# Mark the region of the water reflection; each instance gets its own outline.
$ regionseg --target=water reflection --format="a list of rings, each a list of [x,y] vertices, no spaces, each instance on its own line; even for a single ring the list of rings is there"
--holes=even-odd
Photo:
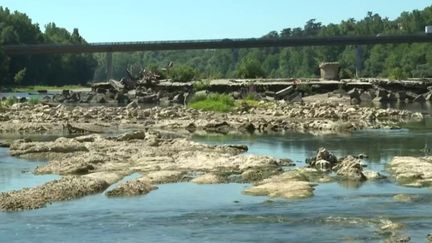
[[[48,181],[49,181],[59,177],[55,175],[44,175],[36,176],[31,173],[38,165],[44,164],[44,162],[31,162],[15,158],[9,156],[8,149],[0,148],[0,192],[15,190],[27,187],[35,186],[40,185]]]
[[[330,134],[318,136],[314,136],[310,134],[292,133],[287,133],[282,136],[266,135],[234,135],[222,136],[212,135],[195,137],[194,139],[201,142],[212,144],[223,144],[227,143],[242,144],[246,144],[249,148],[248,153],[262,155],[269,155],[280,158],[289,158],[298,163],[303,163],[307,157],[313,156],[319,147],[325,147],[339,156],[364,153],[370,157],[366,160],[373,168],[374,164],[381,164],[390,160],[393,156],[400,155],[411,155],[416,156],[423,155],[425,145],[429,140],[432,144],[432,119],[428,119],[423,122],[417,123],[409,124],[410,129],[390,130],[382,129],[378,130],[374,129],[355,132],[351,134]]]
[[[21,241],[64,242],[88,241],[107,242],[242,242],[332,242],[346,241],[380,242],[389,235],[380,230],[383,221],[390,220],[405,226],[399,231],[412,237],[412,242],[424,242],[432,226],[432,217],[429,213],[432,209],[432,194],[429,188],[411,188],[398,186],[387,180],[375,182],[366,182],[360,185],[342,182],[323,183],[317,186],[314,197],[302,200],[284,200],[245,196],[241,193],[249,184],[198,185],[187,183],[160,185],[158,189],[142,197],[108,199],[102,193],[77,200],[56,203],[40,210],[11,213],[0,213],[0,242]],[[269,155],[284,158],[291,158],[301,165],[307,157],[313,155],[318,147],[323,146],[339,155],[364,153],[369,155],[368,168],[375,170],[383,170],[385,163],[395,155],[418,155],[431,134],[429,121],[416,124],[408,124],[413,128],[397,130],[369,130],[346,134],[331,134],[319,136],[313,136],[309,134],[287,133],[282,136],[215,136],[195,137],[196,140],[212,144],[231,143],[247,144],[251,150],[247,153]],[[35,163],[8,157],[6,149],[0,149],[0,191],[40,183],[39,177],[20,171],[33,169]],[[394,200],[394,196],[403,193],[413,198],[413,202],[399,202]]]

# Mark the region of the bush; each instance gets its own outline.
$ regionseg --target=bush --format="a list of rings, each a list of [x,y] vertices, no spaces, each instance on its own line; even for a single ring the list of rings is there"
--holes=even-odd
[[[193,83],[193,87],[194,91],[208,90],[206,89],[208,89],[210,85],[210,81],[208,80],[199,80],[201,81],[196,81]]]
[[[28,101],[29,104],[35,105],[39,103],[40,102],[39,98],[35,97],[31,97]]]
[[[389,74],[389,78],[391,79],[400,80],[405,79],[409,76],[402,70],[403,69],[398,67],[393,69],[392,69]]]
[[[175,82],[188,82],[193,80],[196,75],[196,71],[192,67],[185,65],[178,65],[180,66],[176,66],[169,70],[169,77]]]
[[[265,77],[265,73],[261,65],[258,60],[250,58],[246,58],[245,60],[242,60],[237,69],[237,75],[241,78],[263,78]]]
[[[235,103],[233,97],[227,94],[222,94],[212,93],[208,95],[197,95],[193,96],[189,103],[189,107],[196,109],[210,111],[226,112],[230,111],[235,107]]]
[[[18,102],[18,99],[15,97],[9,97],[2,103],[6,106],[10,106]]]

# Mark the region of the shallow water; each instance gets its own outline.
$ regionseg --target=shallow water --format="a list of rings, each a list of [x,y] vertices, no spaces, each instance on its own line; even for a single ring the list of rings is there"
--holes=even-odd
[[[396,185],[389,180],[370,182],[359,185],[331,183],[317,185],[314,197],[303,200],[270,200],[266,197],[253,197],[240,194],[248,184],[200,185],[185,183],[161,185],[158,189],[143,197],[110,199],[101,194],[67,202],[54,203],[45,208],[31,211],[11,213],[0,213],[0,242],[79,242],[83,241],[112,242],[291,242],[337,242],[341,241],[370,242],[379,242],[389,236],[379,230],[381,220],[388,219],[404,225],[400,233],[411,237],[413,242],[425,242],[427,234],[432,231],[432,191],[427,188],[409,188]],[[283,158],[291,158],[299,165],[303,165],[305,158],[312,155],[318,147],[323,146],[339,155],[364,153],[370,156],[366,161],[369,168],[385,173],[385,164],[395,155],[421,155],[424,145],[432,135],[429,121],[423,123],[409,124],[410,129],[392,130],[371,130],[347,134],[314,136],[306,134],[292,133],[276,136],[222,136],[196,137],[194,140],[213,144],[228,143],[240,143],[249,145],[248,153],[268,155]],[[29,162],[9,157],[6,149],[0,149],[0,192],[27,186],[37,185],[54,178],[49,176],[39,177],[23,171],[31,171],[35,166],[34,162]],[[412,203],[395,202],[392,197],[400,193],[410,194],[417,199]]]

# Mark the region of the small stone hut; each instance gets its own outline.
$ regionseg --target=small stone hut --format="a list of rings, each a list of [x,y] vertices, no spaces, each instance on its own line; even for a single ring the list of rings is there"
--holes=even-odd
[[[339,80],[339,78],[340,64],[337,62],[324,62],[319,65],[320,71],[320,75],[322,80]]]

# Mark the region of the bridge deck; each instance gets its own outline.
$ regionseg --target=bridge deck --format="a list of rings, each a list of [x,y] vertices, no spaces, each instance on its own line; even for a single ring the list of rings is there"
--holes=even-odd
[[[247,48],[280,47],[311,46],[346,45],[394,44],[432,42],[432,35],[420,34],[422,35],[360,36],[317,37],[286,38],[288,39],[254,39],[231,39],[209,40],[195,40],[173,41],[137,42],[92,43],[83,45],[53,44],[36,44],[4,45],[5,54],[11,55],[34,54],[87,53],[110,52],[156,51],[165,50],[211,49],[224,49]]]

